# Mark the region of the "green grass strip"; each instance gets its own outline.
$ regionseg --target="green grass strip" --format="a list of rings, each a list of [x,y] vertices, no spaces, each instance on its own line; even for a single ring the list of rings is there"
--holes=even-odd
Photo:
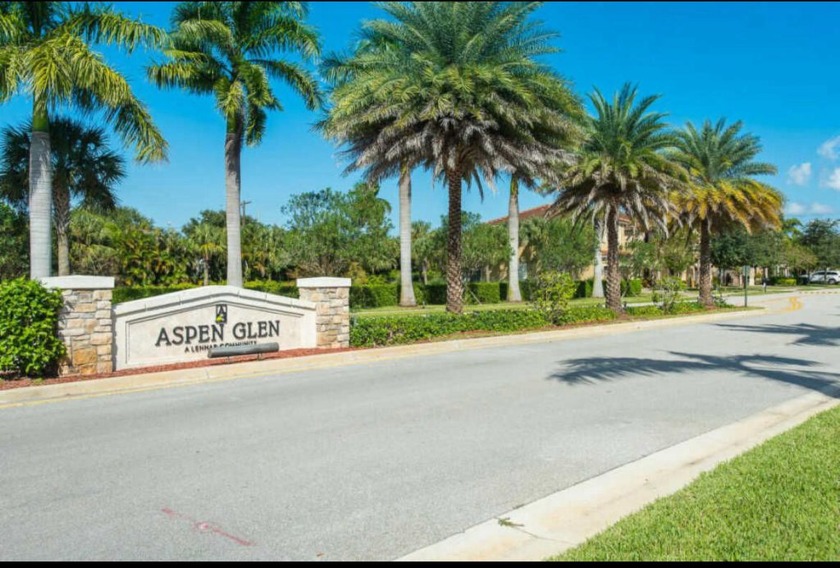
[[[580,546],[550,560],[579,561],[840,561],[840,407],[816,416],[805,423],[702,475],[693,483],[671,496],[660,499],[589,540]]]

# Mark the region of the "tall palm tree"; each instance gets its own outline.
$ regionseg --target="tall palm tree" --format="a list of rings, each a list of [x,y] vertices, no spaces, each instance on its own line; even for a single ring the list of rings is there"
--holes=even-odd
[[[69,223],[72,198],[80,199],[85,207],[102,210],[111,210],[118,204],[114,188],[126,175],[124,159],[109,148],[104,129],[86,126],[76,120],[60,117],[51,121],[50,129],[52,137],[51,152],[53,219],[57,239],[58,261],[58,276],[70,275]],[[11,201],[22,205],[26,203],[25,187],[29,178],[30,123],[18,128],[8,127],[3,130],[0,141],[0,195]]]
[[[321,72],[331,84],[331,92],[341,85],[346,85],[355,81],[357,73],[382,71],[381,67],[392,61],[389,53],[381,53],[397,48],[389,43],[386,37],[372,36],[358,41],[352,54],[329,54],[322,63]],[[411,189],[411,172],[414,166],[404,161],[399,167],[398,191],[400,247],[400,305],[406,307],[416,306],[412,275],[412,260]],[[323,120],[319,126],[323,128]]]
[[[318,33],[302,21],[307,14],[306,2],[182,2],[176,6],[172,19],[171,48],[165,51],[169,61],[150,66],[147,71],[151,80],[163,88],[180,87],[192,93],[211,94],[215,97],[216,106],[226,121],[225,158],[227,260],[227,283],[232,286],[243,287],[240,212],[242,142],[254,147],[260,142],[265,131],[268,110],[281,111],[282,107],[273,90],[269,79],[280,79],[301,96],[310,110],[321,106],[321,96],[317,83],[311,74],[297,63],[278,58],[277,53],[290,51],[307,61],[321,54]]]
[[[713,307],[711,267],[711,239],[715,233],[733,224],[740,224],[749,231],[761,227],[779,227],[783,197],[780,192],[768,185],[752,178],[758,175],[771,175],[777,173],[777,168],[771,164],[752,161],[762,151],[759,139],[752,135],[740,133],[742,126],[740,120],[728,126],[723,118],[714,124],[706,120],[699,131],[691,122],[677,134],[677,148],[672,157],[684,166],[691,176],[690,191],[675,198],[678,209],[692,226],[698,229],[700,234],[700,263],[699,286],[701,304]]]
[[[675,139],[663,121],[664,114],[648,111],[659,96],[648,96],[636,102],[637,89],[627,83],[609,102],[596,90],[590,97],[597,114],[587,120],[588,136],[577,162],[559,172],[557,198],[549,214],[571,213],[576,217],[583,215],[601,217],[605,220],[608,247],[606,305],[617,314],[623,312],[620,291],[619,238],[619,214],[626,214],[646,228],[653,224],[664,225],[672,206],[669,193],[680,186],[686,175],[681,167],[668,159],[664,151],[673,146]]]
[[[30,277],[37,278],[49,276],[51,268],[51,215],[53,187],[51,165],[50,115],[58,107],[72,106],[83,111],[103,110],[105,121],[111,124],[126,144],[136,147],[138,161],[142,162],[165,159],[166,143],[152,121],[147,109],[134,95],[124,76],[108,66],[100,54],[91,49],[90,43],[116,44],[131,51],[138,46],[159,46],[165,41],[165,34],[156,28],[122,16],[109,6],[92,7],[88,4],[44,1],[40,2],[0,2],[0,104],[21,91],[31,98],[32,106],[29,182],[30,246],[31,254]]]
[[[536,185],[533,179],[524,176],[518,172],[514,172],[510,178],[509,202],[507,223],[508,233],[508,243],[510,247],[510,255],[508,261],[508,278],[509,282],[506,299],[511,302],[522,302],[522,297],[519,282],[520,236],[519,201],[519,195],[520,185],[524,185],[530,189],[534,189]]]
[[[425,166],[448,185],[447,312],[462,313],[463,289],[461,258],[462,183],[475,181],[483,194],[481,176],[491,186],[498,173],[520,171],[526,176],[539,177],[550,163],[566,156],[559,148],[573,144],[576,132],[574,120],[581,107],[565,81],[547,66],[536,61],[536,56],[557,51],[548,44],[555,36],[528,19],[540,3],[442,2],[380,3],[393,20],[366,21],[361,34],[366,41],[389,48],[371,50],[377,62],[354,72],[352,79],[334,88],[330,115],[321,125],[326,134],[346,147],[345,155],[352,159],[348,171],[364,170],[367,178],[374,181],[397,174],[404,163]]]

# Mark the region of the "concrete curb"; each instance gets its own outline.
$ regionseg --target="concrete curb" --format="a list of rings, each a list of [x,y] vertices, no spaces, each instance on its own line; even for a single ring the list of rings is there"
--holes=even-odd
[[[580,544],[657,499],[674,493],[697,478],[702,473],[805,421],[816,414],[840,405],[840,400],[829,395],[815,392],[784,403],[732,424],[719,428],[630,463],[477,525],[451,537],[398,559],[408,561],[460,560],[465,561],[488,560],[505,561],[542,560],[549,556],[559,554]]]
[[[275,359],[193,368],[39,386],[33,386],[0,391],[0,409],[34,403],[41,403],[126,393],[228,380],[251,378],[391,360],[414,356],[440,354],[472,349],[541,343],[625,333],[641,330],[690,325],[774,313],[778,310],[765,310],[760,312],[748,311],[694,315],[654,320],[597,325],[543,332],[536,332],[368,349],[331,354],[327,353],[286,359]]]

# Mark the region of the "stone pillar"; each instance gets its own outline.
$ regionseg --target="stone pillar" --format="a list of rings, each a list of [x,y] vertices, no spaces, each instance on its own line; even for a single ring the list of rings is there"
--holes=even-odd
[[[59,318],[58,333],[67,348],[67,356],[60,364],[59,375],[87,375],[112,372],[113,368],[113,350],[112,290],[114,286],[114,277],[83,276],[76,275],[72,276],[40,278],[45,287],[61,289],[64,302],[64,306]]]
[[[350,320],[349,299],[351,280],[347,278],[320,277],[314,278],[298,279],[299,299],[316,303],[316,344],[318,348],[332,348],[349,347]]]

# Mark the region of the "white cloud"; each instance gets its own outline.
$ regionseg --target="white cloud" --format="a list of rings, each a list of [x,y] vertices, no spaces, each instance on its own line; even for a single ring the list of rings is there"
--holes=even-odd
[[[823,157],[829,160],[835,160],[839,157],[838,151],[840,144],[840,135],[830,139],[823,143],[818,149],[818,154]]]
[[[827,179],[823,184],[827,187],[840,191],[840,168],[835,168],[829,175]]]
[[[808,162],[793,166],[788,171],[788,182],[794,185],[801,186],[805,185],[811,177],[812,170],[811,163]]]
[[[800,203],[792,202],[787,204],[785,208],[785,214],[796,216],[797,215],[801,215],[807,211],[806,207]]]
[[[790,202],[785,208],[785,214],[790,216],[809,215],[826,215],[830,214],[834,211],[832,207],[821,203],[803,204],[795,202]]]
[[[815,215],[825,215],[832,214],[834,210],[832,207],[824,204],[817,203],[813,203],[810,207],[810,212]]]

